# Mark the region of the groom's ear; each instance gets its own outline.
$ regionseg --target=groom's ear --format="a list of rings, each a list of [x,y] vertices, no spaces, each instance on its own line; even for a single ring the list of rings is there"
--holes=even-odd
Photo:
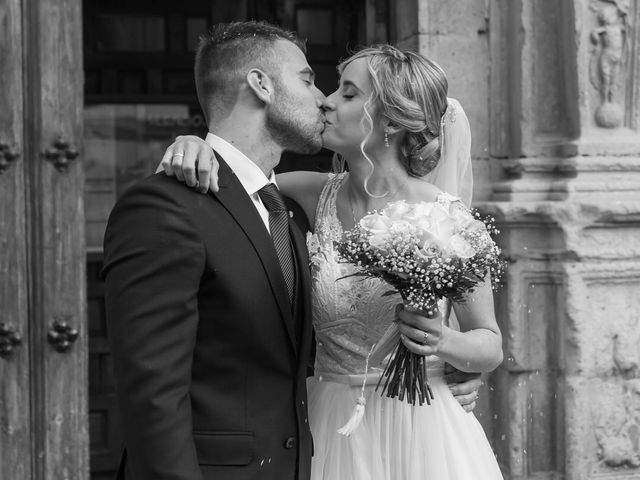
[[[260,69],[254,68],[248,72],[246,77],[249,87],[260,100],[266,104],[270,104],[273,100],[274,94],[274,85],[270,77]]]

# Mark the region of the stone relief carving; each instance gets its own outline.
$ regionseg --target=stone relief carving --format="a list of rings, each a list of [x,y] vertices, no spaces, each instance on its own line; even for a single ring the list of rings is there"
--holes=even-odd
[[[614,386],[610,384],[603,389],[608,393],[599,398],[598,407],[594,416],[596,440],[599,448],[598,455],[600,462],[610,468],[640,469],[640,353],[638,349],[640,342],[640,335],[638,329],[640,318],[636,318],[628,323],[628,331],[619,333],[613,336],[613,360],[615,367],[613,375],[620,383]]]
[[[619,82],[621,72],[624,68],[627,52],[627,40],[630,26],[628,18],[629,0],[605,0],[606,4],[601,5],[597,10],[598,27],[591,31],[590,38],[595,48],[592,53],[590,78],[593,85],[599,90],[601,102],[595,113],[595,118],[598,125],[607,128],[616,128],[622,125],[624,117],[624,110],[615,96],[616,86]]]
[[[636,469],[640,468],[640,451],[638,443],[640,439],[640,379],[627,380],[623,388],[623,395],[617,398],[619,405],[606,405],[605,409],[600,408],[600,413],[596,419],[596,437],[599,449],[598,456],[600,461],[609,467],[624,467]]]

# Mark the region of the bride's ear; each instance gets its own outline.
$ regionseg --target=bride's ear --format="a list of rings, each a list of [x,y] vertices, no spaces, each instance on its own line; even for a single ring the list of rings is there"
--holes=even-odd
[[[260,69],[254,68],[247,73],[246,79],[249,87],[259,100],[266,104],[270,104],[273,100],[274,94],[274,85],[270,77]]]
[[[384,117],[382,120],[382,125],[384,130],[390,135],[394,135],[405,130],[401,127],[395,124],[390,120],[388,118]]]

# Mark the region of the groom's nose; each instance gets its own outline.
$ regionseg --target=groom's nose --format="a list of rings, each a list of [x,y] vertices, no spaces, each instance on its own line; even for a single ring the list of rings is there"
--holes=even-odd
[[[326,96],[323,100],[322,104],[318,106],[325,112],[335,110],[336,106],[334,102],[332,101],[327,97]]]

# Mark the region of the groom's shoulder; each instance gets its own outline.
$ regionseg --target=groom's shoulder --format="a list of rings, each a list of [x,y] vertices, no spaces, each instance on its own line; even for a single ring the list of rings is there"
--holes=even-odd
[[[174,198],[178,198],[195,194],[196,192],[185,184],[172,177],[168,176],[162,172],[160,172],[141,179],[126,188],[120,197],[120,201],[124,201],[131,197],[148,196],[157,196]]]
[[[180,215],[187,216],[201,208],[206,196],[202,194],[173,178],[167,176],[163,173],[158,173],[137,181],[130,186],[120,195],[113,208],[110,217],[128,212],[135,216],[138,216],[161,209],[167,213],[173,212]]]

